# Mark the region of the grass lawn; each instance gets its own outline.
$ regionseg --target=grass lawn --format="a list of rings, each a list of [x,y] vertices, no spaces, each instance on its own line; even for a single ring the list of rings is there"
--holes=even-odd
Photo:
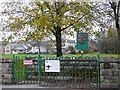
[[[118,56],[120,56],[120,54],[118,55],[119,54],[100,54],[99,53],[100,57],[111,57],[118,58]],[[5,54],[1,56],[0,59],[12,59],[12,55],[10,54]],[[27,55],[25,56],[35,57],[39,55],[36,54],[15,54],[21,57]],[[66,54],[62,55],[65,57],[68,56],[69,57],[76,56],[77,57],[82,55],[80,54]],[[83,56],[88,56],[92,57],[93,56],[97,56],[99,54],[95,53],[89,53],[87,54],[83,54]],[[46,57],[48,56],[53,57],[57,55],[53,54],[55,55],[45,54],[41,54],[41,56]],[[120,57],[119,57],[119,58],[120,58]]]

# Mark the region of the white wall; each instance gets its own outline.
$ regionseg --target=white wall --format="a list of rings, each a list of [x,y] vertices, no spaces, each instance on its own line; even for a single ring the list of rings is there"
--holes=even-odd
[[[11,54],[11,48],[8,44],[6,47],[5,45],[5,54]]]

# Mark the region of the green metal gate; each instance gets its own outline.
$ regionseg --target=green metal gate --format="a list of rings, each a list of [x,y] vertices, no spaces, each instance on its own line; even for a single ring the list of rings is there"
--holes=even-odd
[[[36,57],[29,57],[25,56],[21,57],[16,55],[13,55],[13,60],[12,64],[13,72],[13,78],[12,79],[14,80],[12,80],[14,84],[38,84],[38,75],[39,77],[38,72],[39,74],[38,70],[39,72],[38,67],[38,62],[37,64],[38,58]]]
[[[66,88],[100,88],[100,69],[99,56],[97,57],[90,57],[92,58],[88,57],[83,58],[81,57],[58,57],[60,58],[56,57],[48,57],[44,58],[39,56],[38,58],[39,62],[39,86],[51,87]],[[60,72],[45,72],[45,60],[59,60],[60,62]]]

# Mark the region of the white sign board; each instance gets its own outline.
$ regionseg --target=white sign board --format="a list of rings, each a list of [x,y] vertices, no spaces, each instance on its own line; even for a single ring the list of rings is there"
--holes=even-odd
[[[60,60],[45,60],[45,72],[60,72]]]
[[[33,63],[33,61],[31,60],[23,60],[23,64],[26,65],[32,65]]]

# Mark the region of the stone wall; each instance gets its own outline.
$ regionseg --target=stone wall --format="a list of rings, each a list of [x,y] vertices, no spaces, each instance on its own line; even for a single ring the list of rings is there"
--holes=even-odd
[[[0,61],[0,84],[2,84],[2,63]]]
[[[101,59],[100,69],[101,83],[101,88],[120,88],[120,59],[110,58],[105,58]]]
[[[101,88],[120,88],[120,59],[110,58],[101,58],[100,63],[100,76],[101,84]],[[9,60],[5,61],[0,62],[0,72],[1,70],[0,77],[0,83],[7,84],[11,84],[12,82],[12,62]],[[32,75],[35,76],[35,81],[36,79],[36,75]]]
[[[12,84],[12,61],[10,60],[2,60],[0,63],[0,72],[1,70],[0,77],[0,83],[5,84]]]

